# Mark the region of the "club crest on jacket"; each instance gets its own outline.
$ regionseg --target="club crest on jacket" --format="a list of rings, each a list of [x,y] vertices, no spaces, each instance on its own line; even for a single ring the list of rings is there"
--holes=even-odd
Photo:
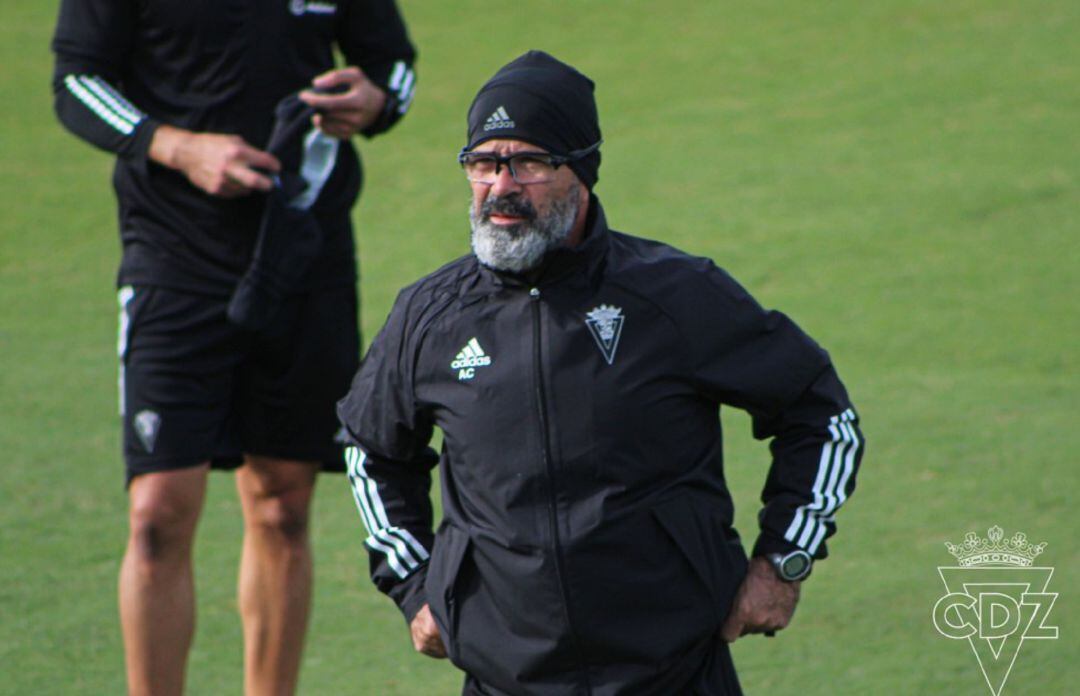
[[[602,304],[586,313],[586,324],[589,329],[608,364],[612,365],[618,345],[624,320],[621,308]]]

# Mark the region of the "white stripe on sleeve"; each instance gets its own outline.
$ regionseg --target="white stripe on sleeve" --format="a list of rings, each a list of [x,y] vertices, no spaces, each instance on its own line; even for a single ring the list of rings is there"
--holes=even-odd
[[[106,123],[124,135],[130,135],[134,129],[134,125],[113,111],[104,103],[93,94],[73,75],[68,75],[64,81],[67,88],[76,98]]]
[[[385,554],[390,566],[399,577],[404,578],[428,559],[429,553],[417,539],[407,530],[390,524],[375,481],[369,477],[364,466],[368,456],[360,447],[347,447],[346,456],[349,477],[354,497],[363,521],[369,533],[369,537],[365,542],[368,546]]]
[[[109,106],[121,117],[136,125],[145,117],[143,113],[97,76],[80,76],[80,82]]]
[[[398,99],[401,101],[405,101],[411,94],[415,78],[415,74],[413,70],[408,70],[401,86],[398,92]]]
[[[783,537],[814,554],[827,533],[827,523],[832,522],[835,512],[846,500],[846,488],[855,467],[855,457],[861,443],[852,424],[856,417],[854,410],[849,409],[831,418],[828,428],[832,438],[823,445],[816,477],[811,490],[812,501],[799,507]]]
[[[401,101],[397,109],[399,114],[404,115],[408,110],[412,102],[413,98],[415,94],[415,89],[409,92],[409,94],[407,98]]]
[[[406,69],[406,65],[404,61],[396,61],[388,85],[391,90],[396,92],[399,88]]]

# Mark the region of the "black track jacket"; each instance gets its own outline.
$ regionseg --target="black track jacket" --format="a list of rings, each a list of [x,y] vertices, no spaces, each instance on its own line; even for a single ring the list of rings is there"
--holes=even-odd
[[[452,661],[496,694],[711,694],[720,692],[699,674],[746,570],[746,556],[732,526],[733,505],[724,480],[719,406],[726,403],[752,413],[756,438],[774,438],[755,554],[802,548],[822,559],[836,510],[853,490],[863,444],[854,411],[826,353],[782,313],[763,310],[747,292],[709,260],[608,229],[597,198],[591,198],[587,239],[575,249],[553,252],[532,282],[491,271],[470,254],[403,290],[337,412],[356,446],[347,455],[353,491],[367,526],[373,580],[410,618],[428,601]],[[428,473],[438,460],[428,446],[435,425],[443,430],[441,473],[444,520],[433,538]]]

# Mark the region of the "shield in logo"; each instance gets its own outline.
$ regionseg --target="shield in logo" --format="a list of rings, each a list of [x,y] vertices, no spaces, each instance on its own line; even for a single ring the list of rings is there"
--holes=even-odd
[[[624,321],[621,308],[603,304],[586,313],[586,324],[608,364],[612,364],[616,353]]]

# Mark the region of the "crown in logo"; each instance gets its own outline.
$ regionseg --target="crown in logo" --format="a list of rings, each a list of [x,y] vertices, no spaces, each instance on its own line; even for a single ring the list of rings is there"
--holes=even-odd
[[[621,319],[621,309],[611,306],[603,304],[586,313],[587,319],[596,323],[602,339],[607,341],[613,339],[616,329],[615,324],[616,320]]]
[[[1004,533],[1001,527],[995,525],[988,530],[988,539],[981,538],[974,532],[968,532],[963,542],[957,545],[946,542],[946,547],[958,560],[961,567],[988,566],[1007,566],[1030,567],[1033,561],[1045,549],[1046,542],[1035,545],[1028,543],[1025,533],[1017,532],[1009,539],[1003,541]]]

